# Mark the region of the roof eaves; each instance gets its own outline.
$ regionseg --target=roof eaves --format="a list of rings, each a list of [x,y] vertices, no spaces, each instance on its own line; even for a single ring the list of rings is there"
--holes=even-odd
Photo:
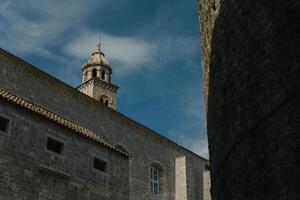
[[[72,121],[67,119],[62,116],[50,111],[43,107],[30,102],[21,98],[20,98],[13,94],[4,90],[0,89],[0,98],[4,99],[10,102],[12,102],[22,107],[32,111],[58,124],[72,130],[73,131],[80,134],[85,137],[90,139],[97,143],[98,143],[106,147],[127,157],[129,156],[127,153],[120,150],[113,145],[106,142],[91,130],[76,123]]]

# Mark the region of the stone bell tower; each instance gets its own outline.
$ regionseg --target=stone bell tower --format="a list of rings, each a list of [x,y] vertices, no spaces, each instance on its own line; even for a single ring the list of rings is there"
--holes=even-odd
[[[111,81],[112,69],[104,54],[101,50],[101,45],[99,42],[98,47],[98,51],[94,52],[86,63],[82,65],[82,84],[76,88],[79,90],[79,91],[97,100],[111,108],[116,109],[117,107],[117,93],[118,87],[112,84]]]

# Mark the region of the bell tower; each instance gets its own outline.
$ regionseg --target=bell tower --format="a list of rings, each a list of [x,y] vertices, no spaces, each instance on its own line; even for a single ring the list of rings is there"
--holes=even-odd
[[[117,107],[117,93],[118,87],[111,83],[112,69],[104,54],[101,50],[101,44],[99,41],[98,47],[98,51],[94,52],[88,60],[87,62],[82,65],[82,84],[76,88],[77,90],[97,100],[111,108],[116,109]]]

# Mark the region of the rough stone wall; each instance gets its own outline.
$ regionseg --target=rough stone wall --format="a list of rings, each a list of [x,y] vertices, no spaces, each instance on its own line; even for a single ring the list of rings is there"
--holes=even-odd
[[[109,107],[112,108],[116,110],[117,108],[117,89],[112,86],[109,85],[109,83],[106,83],[100,80],[94,79],[90,79],[90,80],[83,84],[78,87],[77,89],[81,92],[99,101],[100,97],[103,95],[107,96],[109,99]]]
[[[206,79],[209,83],[207,97],[207,118],[212,184],[212,196],[214,200],[227,199],[288,199],[293,200],[298,198],[296,191],[296,183],[299,179],[299,165],[296,161],[296,153],[299,149],[300,113],[300,66],[300,2],[295,0],[275,0],[265,1],[257,0],[253,1],[223,0],[217,7],[216,13],[212,15],[214,8],[214,1],[200,0],[200,15],[201,19],[203,56]]]
[[[198,200],[203,198],[202,184],[204,167],[207,163],[207,160],[201,158],[145,127],[115,111],[103,105],[99,102],[87,96],[42,72],[23,62],[12,59],[12,56],[2,53],[0,56],[0,74],[2,78],[0,80],[0,87],[13,93],[45,107],[90,129],[97,133],[105,140],[113,144],[120,145],[126,149],[130,154],[129,163],[129,200],[157,200],[161,199],[166,200],[175,200],[175,187],[176,181],[182,181],[175,178],[175,158],[185,156],[191,161],[187,166],[187,170],[190,177],[186,178],[192,182],[187,184],[194,188],[193,192],[195,198],[192,197],[188,200]],[[159,196],[151,194],[150,179],[150,165],[155,162],[159,164],[163,171],[163,187]]]
[[[0,132],[0,200],[30,200],[34,199],[41,200],[80,200],[84,199],[93,200],[128,200],[129,195],[128,178],[128,158],[113,152],[108,149],[85,138],[76,134],[71,131],[36,114],[0,99],[0,116],[10,119],[8,132]],[[48,136],[64,143],[63,153],[59,155],[46,149]],[[95,157],[107,161],[107,172],[102,172],[93,168],[93,158]]]
[[[94,89],[93,90],[93,97],[97,98],[98,101],[103,94],[109,98],[109,107],[114,108],[112,109],[117,109],[117,91],[103,87],[103,86],[95,81],[93,85]]]
[[[204,80],[204,84],[205,90],[204,88],[205,96],[205,102],[207,102],[208,95],[209,89],[209,81],[210,61],[211,47],[210,47],[213,29],[216,18],[218,15],[220,4],[220,0],[202,0],[202,4],[200,4],[200,0],[198,0],[198,11],[200,23],[201,31],[201,36],[202,46],[201,50],[202,54],[202,65],[204,76],[203,75]],[[202,15],[200,14],[203,13]]]

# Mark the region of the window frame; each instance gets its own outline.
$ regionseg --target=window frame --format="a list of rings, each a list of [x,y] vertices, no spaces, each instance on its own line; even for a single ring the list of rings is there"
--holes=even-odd
[[[92,155],[91,158],[91,166],[92,170],[98,173],[100,173],[106,175],[109,173],[109,162],[107,160],[100,157],[96,155]],[[101,161],[105,163],[105,167],[104,171],[101,170],[94,167],[94,161],[95,159]]]
[[[159,185],[160,184],[159,177],[159,170],[156,168],[151,166],[150,171],[151,187],[151,193],[155,195],[159,195],[160,194],[160,190]],[[156,185],[156,189],[155,187]]]
[[[64,157],[65,149],[65,144],[66,146],[65,142],[64,142],[60,139],[58,139],[58,138],[48,134],[46,136],[45,149],[47,152],[57,156]],[[62,148],[60,153],[58,153],[49,149],[48,148],[48,139],[50,138],[52,140],[57,142],[63,144]]]
[[[1,130],[0,129],[0,133],[9,134],[10,134],[11,128],[11,118],[6,115],[1,113],[0,116],[2,118],[8,121],[7,124],[6,130],[5,131]]]
[[[98,70],[96,68],[92,69],[91,73],[92,71],[91,76],[93,78],[97,78]],[[94,77],[94,75],[95,75],[95,76]]]

